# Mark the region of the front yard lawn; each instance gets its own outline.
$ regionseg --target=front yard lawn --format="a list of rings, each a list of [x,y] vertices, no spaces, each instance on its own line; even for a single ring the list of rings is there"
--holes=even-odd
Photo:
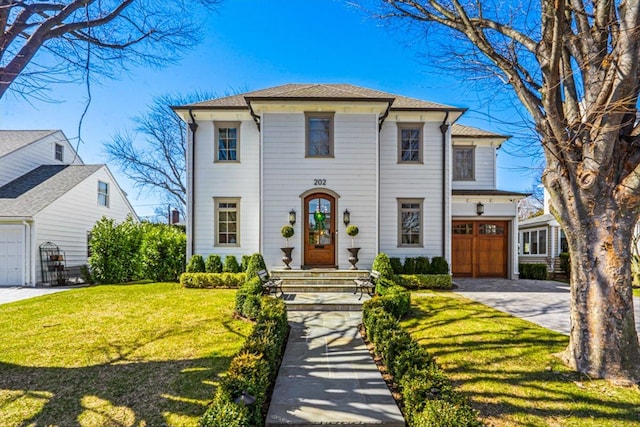
[[[484,421],[491,426],[640,426],[640,391],[637,386],[631,388],[615,387],[605,381],[589,379],[572,372],[552,355],[565,349],[568,337],[513,317],[454,294],[421,297],[414,294],[413,317],[403,322],[412,335],[434,356],[461,391],[469,397],[473,407],[479,410]]]
[[[252,325],[232,318],[235,290],[207,290],[185,289],[174,283],[97,286],[68,291],[0,306],[0,419],[3,427],[35,425],[128,426],[195,426],[213,397],[216,375],[225,371],[232,357],[240,348]]]

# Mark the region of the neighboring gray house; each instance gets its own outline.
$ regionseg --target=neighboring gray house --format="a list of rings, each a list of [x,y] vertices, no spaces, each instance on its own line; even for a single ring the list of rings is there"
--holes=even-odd
[[[58,131],[0,131],[0,286],[34,286],[46,277],[41,268],[40,245],[52,241],[64,254],[64,259],[59,261],[67,268],[76,267],[87,263],[88,254],[88,234],[98,220],[105,216],[122,222],[129,214],[138,219],[135,212],[106,165],[84,165],[62,132]]]
[[[279,86],[172,108],[188,125],[187,175],[188,180],[187,231],[189,254],[243,255],[261,251],[269,268],[282,266],[281,248],[285,243],[279,232],[283,225],[291,223],[296,231],[288,243],[294,247],[291,264],[294,269],[327,268],[347,269],[351,239],[346,234],[347,224],[355,224],[361,229],[355,243],[360,249],[358,267],[369,269],[377,253],[384,252],[392,257],[443,256],[449,261],[453,274],[459,276],[517,278],[517,203],[523,194],[498,190],[496,186],[496,151],[507,137],[478,129],[455,124],[464,109],[346,84],[287,84]]]

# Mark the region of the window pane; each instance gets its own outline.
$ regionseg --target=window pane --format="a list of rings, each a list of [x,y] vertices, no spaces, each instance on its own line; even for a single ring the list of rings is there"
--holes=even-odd
[[[530,252],[530,236],[529,232],[524,232],[523,235],[523,254],[529,254]]]
[[[309,128],[309,141],[308,154],[311,156],[325,156],[330,155],[330,134],[331,118],[309,118],[308,124]]]
[[[237,160],[237,136],[238,132],[237,128],[222,128],[218,128],[218,150],[217,159],[221,161],[233,161]]]
[[[547,243],[546,234],[546,230],[542,230],[540,231],[539,232],[539,254],[546,254]]]
[[[458,224],[454,225],[453,230],[453,234],[462,235],[469,235],[473,234],[473,225],[472,223],[469,223],[465,224]]]
[[[404,128],[406,129],[401,129],[400,134],[401,160],[404,161],[420,161],[420,128]]]
[[[537,231],[532,231],[531,234],[531,254],[538,254],[538,235]]]
[[[468,180],[473,179],[473,149],[469,148],[461,149],[463,148],[454,148],[454,180]]]

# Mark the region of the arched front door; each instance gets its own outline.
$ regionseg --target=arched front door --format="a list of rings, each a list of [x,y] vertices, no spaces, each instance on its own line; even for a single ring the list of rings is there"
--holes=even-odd
[[[304,267],[335,267],[335,198],[325,193],[315,193],[309,195],[304,198],[305,221],[304,234]]]

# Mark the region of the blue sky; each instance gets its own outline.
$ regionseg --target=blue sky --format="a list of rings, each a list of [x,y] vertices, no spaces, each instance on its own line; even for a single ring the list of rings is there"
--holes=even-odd
[[[422,54],[427,47],[421,39],[409,43],[406,33],[399,36],[343,1],[321,0],[296,1],[276,0],[225,0],[219,8],[206,18],[206,36],[203,42],[176,64],[162,69],[133,68],[115,80],[102,80],[91,88],[92,101],[82,128],[83,143],[78,150],[85,163],[106,163],[102,144],[109,141],[116,131],[131,127],[131,118],[145,112],[153,97],[168,93],[188,93],[198,89],[222,95],[239,91],[252,90],[288,83],[348,83],[469,109],[461,123],[501,133],[509,133],[503,122],[511,120],[508,106],[495,102],[475,85],[461,82],[460,78],[431,68]],[[52,87],[48,95],[60,102],[48,103],[35,100],[26,101],[9,94],[0,101],[0,129],[61,129],[75,143],[78,133],[78,124],[87,96],[85,84],[66,84]],[[508,154],[518,151],[518,141],[516,137],[498,152],[498,188],[506,190],[529,191],[535,176],[529,169],[533,160]],[[146,192],[142,194],[122,176],[114,165],[109,165],[141,217],[151,215],[160,198]]]

